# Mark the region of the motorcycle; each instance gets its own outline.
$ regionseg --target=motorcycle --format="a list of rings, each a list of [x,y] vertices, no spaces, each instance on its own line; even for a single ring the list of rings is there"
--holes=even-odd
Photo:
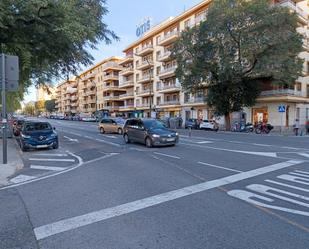
[[[247,124],[241,123],[235,123],[233,127],[232,126],[232,131],[237,132],[247,132],[245,133],[253,132],[254,128],[253,124],[251,123],[245,123]]]
[[[257,134],[266,133],[264,134],[269,134],[272,129],[275,128],[270,124],[260,123],[256,125],[255,128],[255,133]]]

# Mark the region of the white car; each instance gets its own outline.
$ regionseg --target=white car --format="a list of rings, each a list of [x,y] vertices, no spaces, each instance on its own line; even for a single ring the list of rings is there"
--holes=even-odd
[[[96,118],[92,117],[83,117],[81,120],[85,122],[96,122]]]
[[[218,123],[215,122],[217,121],[211,120],[203,120],[200,124],[199,128],[202,129],[216,131],[218,131],[219,127]]]

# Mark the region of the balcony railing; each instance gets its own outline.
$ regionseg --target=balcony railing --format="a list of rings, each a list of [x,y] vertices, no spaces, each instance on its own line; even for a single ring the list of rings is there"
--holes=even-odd
[[[123,81],[119,83],[119,87],[130,86],[130,85],[134,85],[134,82],[132,78],[131,80],[129,80]]]
[[[177,39],[180,33],[180,31],[176,30],[174,30],[164,35],[163,37],[159,42],[159,44],[163,44],[167,41],[171,39],[171,40],[175,40],[176,39],[172,39],[170,38],[175,38]]]
[[[137,56],[138,55],[142,55],[149,52],[153,51],[153,45],[151,44],[147,44],[149,45],[144,46],[136,51]]]
[[[292,89],[277,89],[279,90],[274,90],[262,91],[260,95],[261,97],[274,96],[302,96],[302,92],[301,91],[297,91]]]
[[[119,95],[119,98],[132,97],[134,97],[134,93],[132,92],[126,92],[128,93]]]
[[[127,104],[129,105],[119,106],[120,111],[122,109],[125,109],[134,108],[134,104]]]
[[[103,80],[106,80],[104,81],[108,80],[112,80],[116,79],[116,81],[119,77],[120,76],[115,74],[111,74],[109,75],[105,75],[103,76]]]
[[[166,59],[170,57],[171,53],[170,51],[167,51],[165,52],[158,57],[158,61],[161,61]]]
[[[179,91],[181,87],[179,85],[173,84],[171,85],[163,84],[157,87],[159,88],[157,90],[159,91],[173,89],[179,89]]]
[[[184,102],[189,104],[192,103],[203,103],[204,102],[204,98],[202,97],[192,97],[194,98],[185,99],[185,101]]]
[[[180,101],[178,100],[168,100],[170,101],[166,100],[159,103],[160,106],[171,105],[180,105]]]
[[[118,63],[114,62],[108,62],[104,64],[103,67],[103,71],[107,69],[111,69],[113,68],[118,69],[122,69],[122,68]]]

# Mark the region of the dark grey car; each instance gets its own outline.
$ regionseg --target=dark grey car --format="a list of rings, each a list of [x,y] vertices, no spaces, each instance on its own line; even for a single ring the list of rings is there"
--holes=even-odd
[[[178,133],[172,130],[167,129],[163,123],[157,120],[153,119],[130,119],[126,121],[124,127],[123,136],[126,143],[135,142],[144,144],[148,147],[157,146],[166,146],[170,145],[173,146],[178,143],[179,137]]]

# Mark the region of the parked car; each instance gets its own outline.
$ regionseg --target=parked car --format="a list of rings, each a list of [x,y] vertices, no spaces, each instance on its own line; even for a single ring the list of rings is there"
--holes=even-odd
[[[148,147],[157,146],[164,146],[169,145],[174,146],[179,141],[179,137],[178,133],[172,130],[167,129],[165,125],[161,122],[157,120],[153,119],[128,119],[124,126],[123,133],[124,141],[127,143],[134,142],[138,142],[144,144]]]
[[[22,127],[25,122],[25,120],[21,119],[17,120],[14,122],[13,128],[13,132],[14,136],[19,136],[20,130],[21,132]]]
[[[28,121],[23,124],[20,134],[19,139],[20,146],[22,151],[25,151],[32,148],[40,149],[41,148],[50,148],[57,149],[59,146],[58,136],[55,130],[55,128],[53,129],[49,122],[44,122],[32,121]]]
[[[101,120],[98,127],[101,134],[106,133],[115,133],[122,134],[123,132],[124,120],[119,118],[111,119],[113,118],[105,118]]]
[[[217,122],[213,120],[203,120],[200,124],[199,128],[201,129],[208,130],[217,131],[219,130],[219,126]]]
[[[96,122],[96,118],[92,117],[83,117],[82,116],[81,121],[86,122]]]
[[[191,128],[193,129],[197,129],[199,128],[198,121],[197,119],[187,119],[185,122],[185,129]]]

